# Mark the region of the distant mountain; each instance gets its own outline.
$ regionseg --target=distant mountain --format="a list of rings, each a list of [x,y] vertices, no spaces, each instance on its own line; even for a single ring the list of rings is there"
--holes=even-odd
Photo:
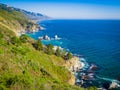
[[[1,7],[10,11],[14,10],[22,13],[27,17],[32,20],[38,20],[36,21],[42,20],[49,19],[51,18],[47,16],[40,13],[37,13],[28,11],[21,9],[13,7],[7,6],[9,5],[1,4],[0,5],[3,6]]]
[[[17,34],[20,34],[21,32],[25,33],[23,32],[28,31],[32,32],[36,30],[41,28],[41,27],[39,24],[38,26],[36,22],[42,20],[49,19],[49,17],[45,15],[43,15],[39,13],[30,12],[28,11],[17,8],[11,7],[7,5],[3,4],[0,4],[0,25],[1,27],[5,27],[13,31]]]
[[[38,20],[36,21],[42,20],[49,19],[51,18],[47,16],[40,13],[37,13],[24,10],[23,9],[13,8],[14,10],[22,12],[24,15],[33,20]]]

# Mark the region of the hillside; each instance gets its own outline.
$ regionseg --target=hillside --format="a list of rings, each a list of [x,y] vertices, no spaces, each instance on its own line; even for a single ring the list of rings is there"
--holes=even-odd
[[[16,8],[14,8],[4,4],[0,4],[0,25],[10,29],[17,34],[21,33],[22,32],[29,31],[27,32],[32,32],[33,30],[40,29],[40,26],[36,24],[37,19],[38,20],[47,18],[48,17],[38,13],[35,13],[31,12]]]
[[[34,25],[36,24],[32,22],[30,17],[25,16],[23,13],[17,10],[15,10],[8,6],[3,4],[0,4],[0,90],[83,90],[83,89],[73,85],[70,85],[74,78],[74,77],[63,65],[65,61],[65,60],[60,57],[54,56],[56,55],[51,55],[47,54],[40,50],[36,50],[33,45],[36,41],[25,35],[18,37],[16,36],[17,32],[18,32],[23,29],[26,30],[27,26],[30,25]]]

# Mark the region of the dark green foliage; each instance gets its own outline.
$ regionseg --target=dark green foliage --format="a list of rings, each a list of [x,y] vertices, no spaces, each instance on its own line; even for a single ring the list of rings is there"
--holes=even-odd
[[[69,51],[65,57],[66,60],[68,60],[72,58],[73,57],[71,53]]]
[[[10,42],[14,45],[19,46],[17,45],[21,45],[21,41],[18,37],[14,36],[15,37],[12,37]]]
[[[17,87],[15,87],[20,89],[20,86],[22,90],[24,89],[27,90],[28,87],[30,89],[31,86],[32,86],[33,81],[29,73],[26,70],[24,74],[18,75],[17,74],[16,75],[13,75],[9,73],[4,74],[0,77],[0,90],[6,90],[7,88],[14,87],[15,84]],[[19,87],[18,87],[19,86]],[[22,89],[23,88],[23,89]],[[25,89],[26,88],[26,89]]]
[[[7,90],[7,89],[4,85],[0,84],[0,90]]]
[[[52,44],[48,44],[46,49],[46,53],[50,55],[54,53],[53,49],[53,45]]]
[[[36,71],[40,71],[40,67],[39,64],[38,64],[35,62],[31,60],[27,60],[27,64],[26,67],[31,67],[34,71],[38,72]]]
[[[9,66],[8,63],[4,63],[1,68],[2,70],[7,71],[9,70]]]
[[[27,23],[27,28],[26,26],[27,30],[32,30],[32,28],[35,24],[31,22]]]
[[[22,46],[16,47],[17,46],[13,47],[11,51],[16,54],[26,55],[26,53],[30,51],[29,48],[28,48],[24,46],[20,47]]]
[[[23,33],[20,37],[21,42],[26,43],[28,39],[28,36],[24,34]]]
[[[55,53],[56,56],[60,57],[61,55],[61,51],[59,47],[58,47]]]
[[[41,41],[39,39],[37,42],[33,43],[33,46],[35,49],[41,51],[39,50],[43,50],[43,46]]]
[[[46,76],[50,76],[50,74],[43,68],[40,69],[41,73],[45,76],[44,77]]]
[[[61,56],[64,60],[65,58],[66,53],[67,53],[65,49],[63,51],[62,49]]]
[[[37,50],[43,50],[43,46],[41,40],[38,40],[37,43]]]
[[[0,39],[3,38],[3,34],[1,32],[0,35]]]

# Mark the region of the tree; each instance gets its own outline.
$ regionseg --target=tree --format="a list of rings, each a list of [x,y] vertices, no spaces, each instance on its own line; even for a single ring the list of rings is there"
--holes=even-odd
[[[73,57],[71,53],[69,51],[65,57],[66,60],[68,60],[72,58]]]
[[[58,47],[55,53],[56,56],[60,57],[61,55],[61,51],[59,47]]]
[[[37,50],[43,50],[43,46],[41,40],[38,40],[37,43]]]
[[[41,51],[39,50],[43,50],[43,46],[41,40],[36,41],[34,44],[33,42],[33,46],[35,49]]]
[[[17,37],[15,36],[11,38],[11,43],[14,45],[21,45],[21,40]]]
[[[20,36],[20,38],[21,42],[26,43],[28,38],[28,36],[24,34]]]
[[[52,44],[48,44],[47,46],[46,53],[49,54],[53,54],[54,53],[53,49],[53,45]]]
[[[64,48],[61,52],[61,57],[65,59],[66,51]]]

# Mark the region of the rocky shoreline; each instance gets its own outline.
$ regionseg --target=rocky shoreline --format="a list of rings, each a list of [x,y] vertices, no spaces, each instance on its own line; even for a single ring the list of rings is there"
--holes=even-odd
[[[69,82],[70,82],[71,85],[75,85],[77,78],[75,77],[75,73],[81,69],[83,68],[83,64],[80,60],[79,57],[75,56],[71,59],[64,62],[66,63],[62,66],[64,66],[70,71],[73,76],[74,77],[70,78]]]

